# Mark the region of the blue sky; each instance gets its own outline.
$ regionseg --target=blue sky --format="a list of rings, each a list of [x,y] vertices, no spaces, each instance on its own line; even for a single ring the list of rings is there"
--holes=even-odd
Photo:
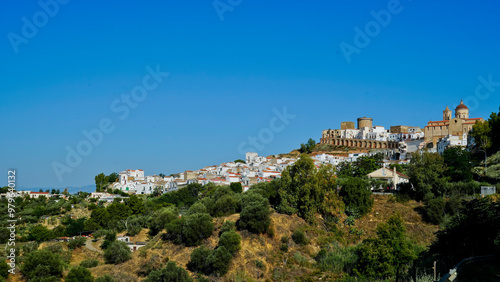
[[[7,168],[18,169],[18,185],[25,187],[60,187],[93,184],[95,174],[140,168],[148,174],[173,173],[242,158],[241,150],[252,147],[243,143],[254,137],[265,142],[257,152],[262,155],[289,152],[310,137],[319,141],[322,129],[337,128],[341,121],[354,121],[361,116],[373,117],[375,125],[387,126],[400,124],[424,127],[429,119],[438,120],[446,106],[455,107],[462,97],[471,108],[471,117],[487,117],[500,106],[500,38],[498,34],[500,4],[496,1],[414,1],[250,1],[246,0],[192,1],[122,1],[118,2],[41,0],[48,5],[48,12],[36,1],[6,0],[0,12],[0,49],[2,102],[0,106],[0,166],[7,184]],[[81,160],[70,165],[66,160],[68,146],[74,150],[82,142],[91,144],[81,131],[97,129],[103,119],[111,122],[113,130],[102,137]],[[156,86],[143,97],[124,119],[112,106],[113,101],[127,95],[143,86],[143,79]],[[158,83],[148,76],[147,66],[170,74]],[[369,44],[355,45],[356,27],[369,34]],[[347,60],[341,47],[342,42],[358,49]],[[484,87],[476,94],[480,77],[493,81],[489,88]],[[290,116],[286,124],[275,116],[285,108]],[[373,14],[390,15],[382,24],[376,23]],[[29,30],[31,23],[37,30]]]

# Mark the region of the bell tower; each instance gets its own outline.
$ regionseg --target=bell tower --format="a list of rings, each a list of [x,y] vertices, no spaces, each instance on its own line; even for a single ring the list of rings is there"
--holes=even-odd
[[[448,107],[448,105],[445,110],[443,112],[443,120],[451,120],[452,114],[451,110]]]

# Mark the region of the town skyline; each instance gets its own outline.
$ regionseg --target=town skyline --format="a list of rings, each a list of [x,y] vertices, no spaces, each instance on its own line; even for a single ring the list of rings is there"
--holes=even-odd
[[[0,121],[2,125],[0,167],[5,172],[12,167],[18,171],[18,185],[22,187],[50,187],[83,186],[93,183],[93,177],[102,172],[107,174],[129,168],[141,168],[153,174],[182,172],[241,158],[251,149],[264,156],[289,152],[311,138],[319,142],[322,130],[365,116],[373,118],[373,125],[400,125],[424,127],[429,120],[438,121],[447,105],[452,110],[463,100],[470,110],[471,117],[487,118],[500,104],[499,38],[495,37],[495,28],[500,22],[496,14],[500,4],[491,0],[482,5],[466,2],[427,3],[422,1],[393,1],[342,3],[293,1],[286,5],[261,1],[233,1],[230,9],[221,10],[220,1],[193,4],[153,1],[145,4],[130,0],[119,6],[110,3],[45,0],[26,3],[9,2],[0,14],[2,18],[0,53],[3,101],[0,107]],[[259,140],[259,146],[251,145],[252,140]]]

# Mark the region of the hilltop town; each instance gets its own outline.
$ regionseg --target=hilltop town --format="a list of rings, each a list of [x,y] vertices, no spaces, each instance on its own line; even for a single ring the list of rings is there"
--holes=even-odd
[[[469,108],[461,102],[455,109],[455,115],[453,119],[451,110],[447,107],[443,112],[442,120],[429,122],[424,128],[413,126],[394,125],[387,129],[382,126],[373,126],[373,119],[368,117],[361,117],[357,119],[357,127],[351,121],[341,122],[340,129],[333,129],[323,130],[321,138],[316,150],[312,155],[316,167],[326,164],[336,166],[343,162],[353,163],[360,157],[380,154],[384,155],[383,168],[388,167],[392,164],[408,164],[409,154],[424,150],[441,154],[449,147],[473,148],[474,140],[469,133],[476,121],[482,122],[484,118],[469,118]],[[250,186],[263,182],[268,182],[280,177],[283,171],[297,160],[298,154],[279,155],[263,157],[254,152],[247,152],[244,160],[233,161],[168,175],[146,175],[142,169],[128,169],[118,173],[118,180],[109,186],[113,191],[117,189],[125,193],[148,194],[159,194],[185,187],[189,184],[196,183],[203,185],[210,183],[217,185],[229,185],[233,183],[241,183],[244,191],[248,190]],[[391,172],[380,171],[370,176],[390,181],[394,187],[408,180],[408,176]],[[96,191],[104,194],[94,194],[101,196],[110,196],[104,191]]]

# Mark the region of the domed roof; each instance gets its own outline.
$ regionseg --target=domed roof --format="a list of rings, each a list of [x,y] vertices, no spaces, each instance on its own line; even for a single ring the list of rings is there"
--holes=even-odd
[[[454,109],[456,110],[463,109],[467,109],[468,111],[468,107],[467,106],[463,104],[463,100],[461,100],[460,104]]]

